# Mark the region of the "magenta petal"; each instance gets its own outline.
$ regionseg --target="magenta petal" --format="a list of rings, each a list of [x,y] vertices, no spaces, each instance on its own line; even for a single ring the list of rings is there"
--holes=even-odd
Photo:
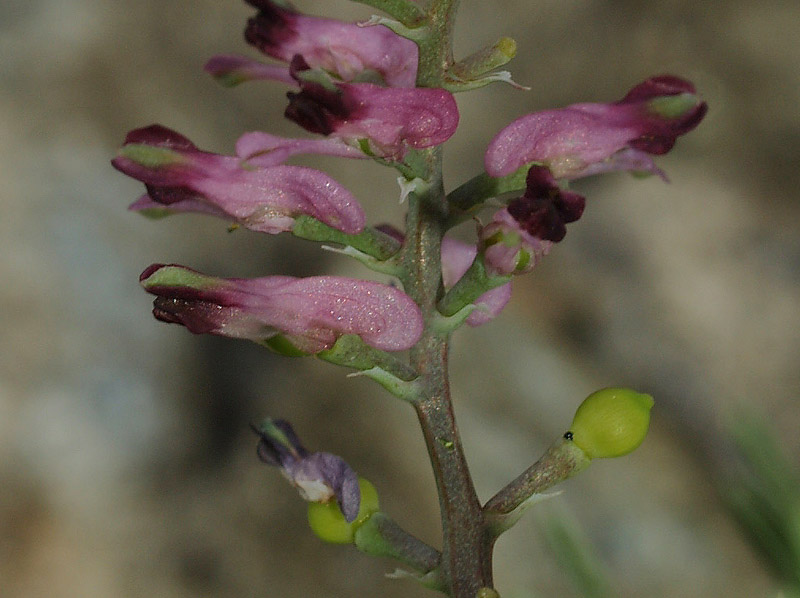
[[[348,145],[341,140],[336,138],[324,139],[299,139],[278,137],[264,132],[250,132],[241,136],[236,143],[236,154],[251,165],[264,167],[280,164],[293,155],[307,154],[328,155],[341,157],[362,159],[367,157],[360,150]]]
[[[387,85],[393,87],[414,87],[416,78],[418,55],[418,49],[415,43],[396,34],[384,26],[361,27],[356,24],[332,19],[304,15],[266,0],[258,0],[248,2],[261,11],[249,20],[245,35],[247,41],[269,56],[289,63],[295,55],[301,55],[311,68],[321,68],[344,81],[350,81],[367,70],[379,74]]]
[[[111,162],[117,169],[145,183],[150,200],[168,206],[172,212],[202,212],[228,218],[249,229],[273,234],[290,230],[297,215],[309,215],[348,234],[355,234],[364,229],[365,217],[362,208],[348,191],[325,173],[309,168],[276,164],[277,159],[302,150],[292,147],[287,139],[282,142],[283,151],[270,156],[262,155],[250,163],[243,163],[238,157],[223,156],[198,150],[187,138],[158,125],[131,132],[119,155]],[[258,168],[260,162],[269,165]]]
[[[624,169],[626,160],[618,160],[611,166],[603,168],[602,163],[631,149],[656,155],[665,153],[673,146],[677,138],[695,128],[707,112],[707,105],[696,95],[693,84],[673,76],[663,76],[650,79],[635,87],[619,102],[607,104],[591,103],[575,104],[562,109],[542,111],[521,117],[499,132],[490,143],[485,156],[486,172],[495,177],[505,176],[530,163],[538,163],[547,166],[556,178],[574,178],[605,171]],[[651,163],[646,165],[645,171],[660,173]],[[632,167],[641,171],[642,159]]]
[[[446,237],[442,241],[441,253],[442,257],[442,275],[445,288],[450,289],[466,273],[478,253],[476,246]],[[466,321],[470,326],[479,326],[491,320],[499,314],[511,298],[512,287],[510,282],[499,287],[489,290],[477,298],[473,303],[483,308],[474,311]]]
[[[252,279],[214,278],[181,266],[156,264],[146,269],[140,277],[141,283],[148,292],[156,295],[154,315],[162,321],[182,324],[195,333],[207,333],[262,342],[278,334],[283,334],[301,351],[315,353],[331,347],[340,335],[357,334],[369,345],[382,350],[397,351],[408,349],[417,342],[422,332],[423,322],[419,307],[400,290],[379,283],[331,276],[300,278],[277,276]]]

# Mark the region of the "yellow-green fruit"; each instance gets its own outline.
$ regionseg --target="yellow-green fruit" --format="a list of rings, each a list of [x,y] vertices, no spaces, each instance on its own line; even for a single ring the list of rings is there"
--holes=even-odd
[[[589,395],[579,407],[575,414],[570,430],[573,442],[590,458],[622,456],[631,452],[641,444],[645,437],[649,426],[650,411],[654,403],[652,396],[624,388],[605,388]]]
[[[359,486],[361,498],[359,511],[355,521],[348,523],[345,519],[335,499],[326,503],[310,502],[308,508],[308,523],[314,533],[323,540],[330,543],[344,544],[353,543],[355,532],[379,507],[378,495],[376,490],[370,482],[364,478],[359,477]]]

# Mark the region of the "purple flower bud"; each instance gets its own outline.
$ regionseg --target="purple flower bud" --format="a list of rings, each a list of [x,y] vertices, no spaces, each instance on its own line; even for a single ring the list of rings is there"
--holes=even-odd
[[[245,33],[246,40],[265,54],[288,63],[296,55],[300,55],[310,67],[323,69],[342,81],[349,81],[370,71],[380,76],[384,83],[391,87],[415,87],[418,59],[418,48],[415,43],[396,34],[384,26],[362,27],[356,24],[330,19],[305,15],[268,0],[248,0],[249,4],[259,9],[259,13],[249,20]]]
[[[298,55],[293,61],[292,67],[301,89],[299,93],[287,93],[290,102],[284,115],[309,131],[356,142],[366,139],[370,142],[370,150],[377,156],[400,159],[408,148],[425,148],[438,145],[450,138],[457,128],[459,116],[455,99],[447,90],[432,88],[388,88],[366,83],[323,83],[304,76],[308,67]]]
[[[545,240],[531,235],[505,208],[494,213],[492,222],[483,228],[481,232],[481,238],[484,245],[484,260],[488,273],[495,275],[506,275],[527,273],[533,269],[549,251],[552,246],[552,241]]]
[[[566,233],[566,224],[578,220],[582,214],[585,206],[585,198],[579,194],[562,190],[557,184],[551,172],[544,166],[531,166],[526,179],[526,190],[523,196],[510,202],[506,209],[520,227],[532,237],[546,241],[558,242],[562,240]]]
[[[477,255],[477,247],[457,240],[445,237],[442,242],[441,252],[442,260],[442,271],[443,283],[446,289],[452,288],[467,271]],[[511,298],[512,287],[510,282],[483,293],[475,300],[473,304],[483,307],[470,314],[466,321],[470,325],[474,327],[487,323],[499,314]]]
[[[708,105],[700,99],[691,83],[673,76],[665,75],[649,79],[633,88],[622,100],[609,104],[586,103],[530,114],[517,119],[497,134],[487,149],[485,163],[487,173],[495,177],[505,176],[532,162],[547,165],[555,178],[575,178],[612,170],[641,170],[661,174],[647,154],[663,154],[670,150],[678,137],[692,130],[703,119]]]
[[[295,153],[308,152],[342,155],[356,153],[336,143],[281,139],[265,134],[250,134],[241,140],[239,150],[247,152],[244,158],[219,155],[202,151],[180,134],[158,124],[129,132],[119,155],[111,162],[118,170],[146,184],[147,194],[130,207],[136,211],[162,207],[167,213],[184,212],[201,212],[231,220],[251,230],[274,234],[291,230],[295,217],[304,213],[348,234],[355,234],[364,229],[365,214],[355,198],[342,186],[326,174],[310,168],[279,164],[282,160]]]
[[[212,277],[182,266],[153,264],[140,275],[141,285],[150,293],[156,295],[153,312],[155,317],[164,322],[181,324],[194,333],[207,333],[234,338],[244,338],[263,344],[279,334],[301,352],[313,354],[331,347],[340,336],[351,333],[360,336],[366,344],[381,350],[398,351],[408,349],[417,342],[422,332],[423,322],[420,310],[410,297],[398,289],[379,283],[332,276],[300,278],[278,276],[250,279]]]
[[[332,454],[323,452],[309,453],[303,446],[288,421],[267,419],[260,428],[252,427],[260,439],[257,449],[258,457],[267,464],[280,467],[285,476],[298,490],[303,499],[312,502],[327,502],[335,497],[340,509],[348,522],[354,521],[358,515],[361,498],[357,474],[342,458]]]

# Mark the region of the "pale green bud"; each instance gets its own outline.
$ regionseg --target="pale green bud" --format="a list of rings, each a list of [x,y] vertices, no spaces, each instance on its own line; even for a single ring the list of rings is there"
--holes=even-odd
[[[630,453],[642,443],[649,427],[650,411],[654,403],[652,396],[624,388],[606,388],[591,394],[585,399],[576,412],[571,427],[564,437],[571,440],[590,458],[617,457]]]

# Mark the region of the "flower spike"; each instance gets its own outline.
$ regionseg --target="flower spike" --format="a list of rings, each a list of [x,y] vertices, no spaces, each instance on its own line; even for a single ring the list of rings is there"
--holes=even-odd
[[[529,163],[539,163],[548,167],[555,178],[575,178],[613,170],[633,170],[662,174],[649,156],[666,153],[674,144],[677,138],[695,128],[707,112],[707,104],[699,98],[692,83],[670,75],[664,75],[649,79],[633,88],[623,99],[611,104],[585,103],[530,114],[517,119],[497,134],[490,144],[485,155],[486,172],[494,177],[506,176]]]
[[[300,278],[277,276],[249,279],[212,277],[182,266],[153,264],[140,275],[140,282],[147,292],[156,295],[153,312],[155,317],[164,322],[181,324],[195,334],[206,333],[267,343],[273,340],[289,344],[297,353],[314,354],[332,347],[339,337],[346,334],[357,334],[367,345],[385,351],[402,351],[414,345],[422,333],[423,322],[420,310],[410,297],[398,289],[379,283],[332,276]]]
[[[356,234],[364,230],[365,214],[353,195],[325,173],[310,168],[280,164],[282,160],[295,153],[310,152],[338,155],[353,155],[353,151],[331,140],[311,141],[284,139],[264,134],[248,134],[240,140],[238,150],[247,153],[244,160],[238,157],[218,155],[200,150],[187,138],[163,126],[154,125],[129,132],[119,155],[112,161],[113,167],[146,184],[147,194],[132,205],[131,209],[139,211],[159,209],[165,213],[192,212],[206,213],[230,220],[251,230],[274,234],[291,230],[296,216],[307,215],[348,234]]]

